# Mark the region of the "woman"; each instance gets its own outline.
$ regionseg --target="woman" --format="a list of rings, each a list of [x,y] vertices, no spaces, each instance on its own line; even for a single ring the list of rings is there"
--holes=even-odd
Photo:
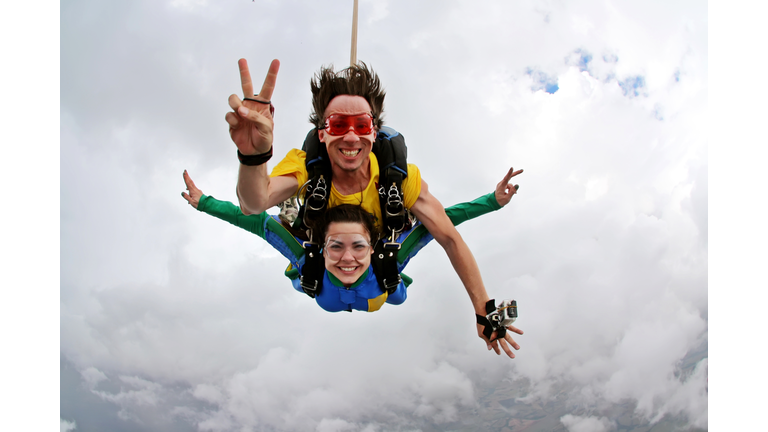
[[[401,272],[402,280],[396,290],[389,294],[380,287],[371,266],[371,257],[374,242],[379,238],[372,217],[359,206],[351,205],[342,205],[328,209],[318,228],[318,237],[322,242],[322,252],[326,269],[321,292],[314,298],[320,307],[331,312],[359,310],[372,312],[380,309],[384,303],[401,304],[407,297],[407,287],[413,280]],[[295,289],[303,293],[299,279],[300,271],[305,262],[303,240],[295,236],[277,217],[265,213],[245,216],[235,204],[204,195],[196,186],[185,169],[183,176],[189,193],[182,192],[182,196],[196,209],[226,221],[262,237],[291,262],[285,272],[291,280]],[[445,209],[454,225],[501,208],[509,202],[517,189],[507,184],[514,172],[511,168],[506,176],[497,186],[496,191],[468,203],[458,204]],[[399,234],[396,241],[402,246],[398,252],[398,269],[400,273],[414,255],[433,238],[422,224],[417,222],[412,228]]]

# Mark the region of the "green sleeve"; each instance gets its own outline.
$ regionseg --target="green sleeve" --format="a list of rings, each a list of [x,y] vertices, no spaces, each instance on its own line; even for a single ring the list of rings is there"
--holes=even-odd
[[[489,193],[470,202],[460,203],[450,207],[446,208],[446,213],[456,227],[457,226],[466,221],[491,212],[501,208],[495,197],[495,193]]]
[[[499,209],[501,208],[495,197],[495,193],[489,193],[470,202],[461,203],[447,208],[445,210],[452,223],[456,226],[466,221]],[[427,244],[421,241],[429,233],[425,226],[420,224],[405,236],[401,244],[401,249],[398,253],[398,261],[401,265],[412,253],[416,252]]]
[[[259,236],[265,239],[264,225],[265,227],[265,220],[270,216],[265,212],[252,215],[244,215],[241,211],[239,207],[230,202],[224,201],[220,201],[210,196],[203,195],[199,201],[197,209],[200,211],[221,219]]]

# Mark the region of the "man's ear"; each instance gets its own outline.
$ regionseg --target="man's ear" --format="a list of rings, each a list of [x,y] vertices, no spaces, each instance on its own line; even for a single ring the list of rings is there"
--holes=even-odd
[[[319,141],[324,143],[325,131],[325,130],[320,129],[322,130],[318,130],[318,137]]]

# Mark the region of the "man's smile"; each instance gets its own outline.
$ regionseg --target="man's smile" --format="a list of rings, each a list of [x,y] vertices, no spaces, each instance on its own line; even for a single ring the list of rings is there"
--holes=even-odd
[[[360,153],[361,149],[350,150],[340,149],[341,152],[344,156],[353,158],[354,157],[355,157]]]

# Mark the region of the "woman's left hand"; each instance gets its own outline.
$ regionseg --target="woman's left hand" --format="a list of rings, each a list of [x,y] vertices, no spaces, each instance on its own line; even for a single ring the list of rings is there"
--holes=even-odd
[[[495,192],[495,197],[497,201],[502,207],[509,203],[512,197],[516,193],[519,188],[519,185],[513,185],[509,182],[511,178],[523,172],[523,170],[513,171],[515,170],[511,167],[508,172],[500,183],[498,183]]]

